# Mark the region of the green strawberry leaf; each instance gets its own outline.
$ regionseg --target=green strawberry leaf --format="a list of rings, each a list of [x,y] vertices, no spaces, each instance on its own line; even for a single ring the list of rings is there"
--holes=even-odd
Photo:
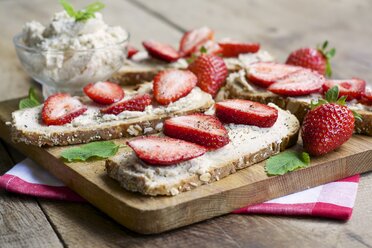
[[[327,101],[331,103],[337,102],[338,97],[339,93],[339,91],[338,86],[335,86],[333,87],[326,92],[325,96]]]
[[[354,114],[355,121],[357,121],[362,122],[363,120],[362,115],[361,115],[357,112],[353,110],[352,109],[353,116]]]
[[[343,96],[339,98],[336,103],[340,105],[345,105],[346,103],[347,96]]]
[[[266,173],[270,176],[278,175],[282,175],[300,168],[304,168],[310,164],[310,157],[308,153],[304,152],[301,153],[293,151],[285,151],[268,159],[265,166]]]
[[[203,45],[200,49],[200,53],[202,54],[206,54],[207,52],[207,50]]]
[[[19,105],[19,109],[22,109],[35,107],[40,105],[41,103],[41,101],[37,95],[35,90],[32,86],[29,90],[28,95],[28,97],[21,100],[20,99]]]
[[[62,151],[61,156],[61,157],[65,159],[69,162],[82,161],[87,161],[88,159],[95,158],[99,158],[104,159],[112,156],[116,154],[120,146],[111,141],[102,141],[98,142],[94,142],[90,143],[77,147],[75,147]]]

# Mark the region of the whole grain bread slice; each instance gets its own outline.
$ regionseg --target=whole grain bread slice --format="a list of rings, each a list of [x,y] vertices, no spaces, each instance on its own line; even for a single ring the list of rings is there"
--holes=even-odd
[[[164,120],[173,116],[182,115],[198,112],[203,112],[210,108],[214,102],[211,96],[196,87],[188,95],[165,107],[152,105],[148,107],[143,112],[131,111],[125,111],[118,115],[102,115],[99,110],[100,106],[85,98],[80,98],[86,105],[88,109],[84,114],[74,119],[71,123],[61,126],[48,126],[42,123],[41,118],[41,114],[42,106],[26,109],[16,111],[12,113],[12,137],[14,141],[39,146],[47,145],[51,146],[77,144],[100,140],[107,140],[125,137],[131,137],[146,134],[156,133],[162,130],[162,124]],[[141,93],[148,92],[151,84],[146,84],[136,91]],[[136,92],[126,93],[126,97],[129,97]]]
[[[296,117],[288,112],[280,109],[276,105],[271,105],[278,108],[279,114],[277,122],[270,128],[262,128],[251,126],[230,124],[225,126],[229,132],[230,142],[228,145],[214,151],[210,151],[200,157],[170,166],[149,166],[139,160],[131,149],[127,149],[114,157],[106,161],[106,170],[109,176],[118,181],[125,189],[147,195],[175,195],[181,192],[187,191],[199,186],[217,181],[239,170],[264,160],[273,155],[276,154],[290,146],[294,145],[297,141],[299,129],[299,123]]]
[[[261,88],[256,87],[245,78],[245,71],[243,70],[236,73],[230,74],[224,89],[218,94],[220,95],[219,100],[223,98],[228,99],[232,99],[237,98],[255,101],[267,104],[269,103],[273,103],[284,109],[288,110],[298,118],[301,124],[306,114],[310,109],[311,97],[315,100],[322,96],[317,94],[309,97],[286,97],[278,95]],[[372,112],[367,109],[360,109],[370,107],[351,102],[347,103],[349,107],[359,113],[362,117],[362,121],[356,120],[355,125],[355,133],[372,136]]]
[[[112,76],[110,80],[111,81],[118,83],[122,85],[136,85],[145,82],[151,81],[158,72],[165,69],[173,68],[182,69],[186,69],[188,66],[187,60],[182,58],[177,61],[173,63],[167,63],[158,59],[152,58],[145,52],[139,52],[138,54],[134,55],[132,59],[127,60],[123,66],[115,73]],[[271,54],[266,51],[260,51],[256,53],[246,54],[242,54],[237,58],[225,58],[224,60],[228,69],[230,73],[238,71],[241,69],[246,67],[250,64],[261,61],[269,62],[274,60]]]

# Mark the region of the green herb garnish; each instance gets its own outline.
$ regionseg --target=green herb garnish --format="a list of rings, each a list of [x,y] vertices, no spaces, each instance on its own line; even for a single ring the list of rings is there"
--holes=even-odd
[[[29,90],[28,95],[28,97],[21,100],[20,99],[19,105],[19,109],[22,109],[35,107],[41,104],[41,101],[37,95],[34,88],[32,86]]]
[[[272,157],[267,160],[265,168],[266,172],[269,176],[280,175],[282,175],[288,172],[290,172],[300,168],[304,168],[310,164],[310,157],[308,153],[304,152],[300,153],[301,152],[289,151],[285,151],[281,153]]]
[[[112,156],[116,154],[120,146],[111,141],[101,141],[97,142],[94,142],[72,148],[62,151],[61,156],[69,162],[80,161],[85,161],[91,158],[107,158]]]
[[[60,0],[60,3],[63,7],[67,13],[70,17],[75,18],[75,21],[85,21],[91,18],[95,17],[95,12],[97,12],[104,8],[105,6],[103,3],[99,2],[97,2],[90,4],[83,9],[82,10],[78,10],[76,11],[70,3],[66,0]]]

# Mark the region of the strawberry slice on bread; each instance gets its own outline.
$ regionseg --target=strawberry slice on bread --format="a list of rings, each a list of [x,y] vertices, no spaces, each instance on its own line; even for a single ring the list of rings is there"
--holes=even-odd
[[[270,127],[274,125],[278,117],[278,110],[272,107],[260,103],[247,100],[237,99],[233,99],[231,100],[226,100],[215,104],[216,112],[216,116],[222,121],[226,123],[232,123],[239,124],[252,125],[260,127]]]
[[[170,165],[191,159],[202,155],[208,150],[204,147],[196,144],[181,140],[168,137],[146,136],[148,137],[143,137],[137,138],[127,142],[128,146],[130,146],[141,160],[151,165]]]
[[[326,80],[323,86],[323,88],[325,92],[332,88],[332,87],[336,86],[338,87],[340,96],[347,96],[347,100],[360,99],[366,88],[366,83],[365,81],[361,79],[353,78],[354,79],[340,80]]]
[[[226,65],[224,61],[221,57],[215,55],[209,54],[203,54],[196,58],[194,62],[189,65],[188,69],[193,72],[196,76],[198,80],[197,86],[200,87],[203,91],[215,96],[219,90],[223,85],[228,74],[228,70]]]
[[[303,69],[300,67],[287,65],[283,64],[268,62],[258,62],[252,65],[251,65],[246,76],[249,81],[259,86],[263,87],[267,87],[274,83],[278,80],[282,79],[286,77],[290,74]]]
[[[190,115],[171,118],[164,122],[164,134],[171,137],[180,139],[192,142],[213,149],[222,147],[229,143],[229,137],[227,131],[219,119],[214,116],[202,114],[194,114]]]
[[[144,111],[147,106],[151,104],[152,100],[150,95],[148,94],[139,94],[129,99],[120,101],[109,106],[105,108],[101,109],[101,113],[108,114],[112,114],[117,115],[124,111]]]
[[[111,104],[115,102],[119,101],[123,98],[125,94],[122,88],[117,84],[109,82],[98,82],[96,83],[90,83],[83,88],[84,93],[91,99],[95,102],[101,104]]]
[[[192,72],[187,70],[169,69],[170,70],[165,70],[158,73],[154,78],[153,88],[154,96],[156,100],[159,104],[166,105],[177,100],[182,97],[188,95],[191,91],[197,84],[197,78]]]
[[[222,41],[217,44],[221,47],[223,57],[236,57],[240,54],[249,53],[253,53],[257,52],[260,48],[260,44],[258,43],[241,42],[235,41]]]
[[[185,33],[182,38],[180,42],[179,52],[180,52],[181,57],[189,56],[190,55],[195,52],[205,43],[209,40],[213,40],[214,34],[214,33],[210,28],[206,27],[200,27],[202,28],[194,29]]]
[[[42,111],[42,118],[43,122],[47,125],[63,125],[71,122],[75,118],[83,114],[87,109],[77,98],[72,97],[68,94],[62,93],[58,93],[48,97],[43,106]]]
[[[325,79],[322,75],[318,74],[317,72],[306,69],[302,69],[295,72],[282,79],[278,80],[274,83],[269,86],[268,90],[274,93],[285,96],[301,96],[308,95],[314,93],[320,93],[322,89]]]
[[[147,51],[152,57],[168,62],[173,62],[179,59],[179,54],[177,50],[170,45],[152,40],[148,40],[143,42],[143,45]]]

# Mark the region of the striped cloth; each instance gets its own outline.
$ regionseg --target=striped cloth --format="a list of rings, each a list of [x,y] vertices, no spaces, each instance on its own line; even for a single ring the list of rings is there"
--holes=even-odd
[[[275,199],[260,204],[248,206],[234,211],[235,214],[262,214],[285,215],[304,215],[347,220],[351,217],[357,191],[360,176],[357,175],[341,180],[323,185],[300,192]],[[29,159],[25,159],[2,176],[0,176],[0,187],[10,192],[51,199],[81,202],[85,200],[68,188],[60,181]]]

